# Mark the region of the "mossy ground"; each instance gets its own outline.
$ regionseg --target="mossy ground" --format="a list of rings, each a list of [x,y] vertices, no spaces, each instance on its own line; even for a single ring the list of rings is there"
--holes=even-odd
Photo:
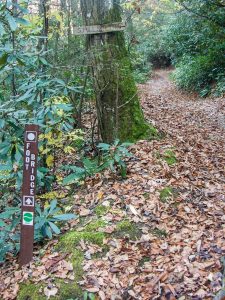
[[[167,232],[163,229],[156,228],[152,230],[152,233],[156,236],[160,238],[166,238],[167,236]]]
[[[103,251],[101,255],[107,252],[108,248],[103,245],[103,240],[105,236],[103,232],[95,232],[100,228],[106,226],[107,223],[103,219],[98,219],[89,223],[84,227],[83,231],[72,231],[65,234],[60,240],[56,248],[59,252],[71,253],[71,261],[73,265],[74,273],[74,281],[68,280],[56,279],[54,282],[60,292],[53,298],[57,300],[78,299],[83,299],[83,292],[81,288],[78,283],[82,278],[83,273],[83,269],[82,264],[84,259],[84,255],[82,251],[77,248],[81,240],[95,244],[103,247]],[[17,299],[22,300],[46,300],[46,296],[43,296],[43,291],[44,285],[36,285],[32,283],[29,282],[21,284],[19,293]]]
[[[150,261],[151,260],[150,257],[144,256],[146,257],[144,257],[139,261],[139,265],[140,267],[144,266],[145,263]]]
[[[162,158],[164,159],[162,160],[165,160],[169,166],[172,166],[177,163],[177,160],[176,155],[173,150],[170,149],[166,150],[163,154]]]
[[[106,220],[104,220],[104,215],[108,212],[110,208],[102,205],[98,205],[95,210],[95,216],[90,219],[88,218],[81,218],[78,226],[73,230],[64,234],[60,239],[56,247],[57,251],[71,254],[70,259],[73,265],[74,275],[74,280],[52,279],[52,283],[58,288],[58,294],[52,298],[57,300],[78,299],[83,299],[84,292],[78,282],[82,280],[83,273],[84,273],[82,265],[84,258],[84,253],[79,247],[80,242],[83,241],[87,243],[95,244],[101,247],[101,251],[93,255],[91,259],[97,259],[100,257],[104,257],[109,250],[109,246],[104,244],[104,240],[107,234],[98,230],[107,226],[108,224]],[[137,224],[133,223],[127,219],[124,219],[116,224],[116,228],[112,236],[116,238],[123,238],[127,237],[133,241],[141,237],[141,230],[139,229]],[[29,282],[21,284],[19,294],[17,299],[22,300],[43,300],[47,298],[43,295],[43,291],[47,284],[37,285]]]
[[[102,205],[99,205],[95,208],[94,212],[95,210],[95,212],[98,217],[103,216],[109,211],[110,207]]]
[[[173,196],[173,189],[171,187],[167,187],[163,189],[160,191],[160,200],[164,203],[168,202]]]
[[[128,220],[124,220],[118,223],[117,222],[117,226],[116,231],[114,235],[119,238],[123,238],[127,236],[132,240],[134,240],[141,236],[141,232],[136,224],[132,223]]]
[[[83,292],[81,288],[76,281],[66,282],[63,280],[59,280],[56,282],[58,289],[59,287],[59,294],[55,299],[59,300],[76,299],[82,299]],[[81,280],[81,277],[78,279]]]
[[[73,265],[74,273],[74,280],[53,279],[53,283],[58,289],[58,294],[52,298],[57,300],[78,299],[83,299],[84,292],[78,282],[82,280],[83,272],[82,264],[84,260],[84,255],[83,251],[78,249],[79,244],[81,240],[100,246],[102,249],[101,253],[93,254],[93,259],[105,256],[109,249],[109,247],[103,243],[106,234],[102,232],[98,232],[99,229],[104,227],[108,224],[104,219],[98,218],[85,225],[81,221],[82,229],[78,228],[82,231],[74,230],[63,235],[56,246],[57,251],[63,252],[71,254],[70,259]],[[133,241],[141,237],[141,231],[138,227],[138,224],[133,223],[127,219],[125,219],[117,223],[115,232],[111,235],[117,238],[123,238],[127,237]],[[28,282],[21,285],[19,294],[17,299],[22,300],[43,300],[47,298],[43,295],[43,290],[46,285],[38,285]],[[153,232],[160,237],[165,237],[166,233],[162,230],[157,229]],[[145,258],[139,262],[141,266],[150,258]],[[102,207],[100,206],[101,213],[106,210],[102,211]]]
[[[74,281],[65,281],[61,279],[55,281],[54,284],[58,289],[59,293],[56,296],[52,297],[56,300],[78,299],[82,299],[83,292],[79,285]],[[25,283],[20,286],[20,290],[17,299],[22,300],[46,300],[47,298],[43,293],[44,286],[42,285],[37,285],[30,283]]]
[[[67,233],[60,241],[60,249],[61,247],[69,251],[73,250],[75,248],[74,247],[78,246],[81,240],[102,246],[103,245],[104,233],[100,232],[95,232],[89,231],[91,232],[85,231],[80,232],[74,231]]]
[[[160,192],[160,198],[161,202],[166,203],[177,198],[179,194],[177,190],[172,187],[167,187],[163,188]],[[173,207],[174,205],[175,207],[180,204],[178,203],[173,203]]]
[[[39,284],[35,285],[34,283],[28,282],[20,285],[20,289],[16,299],[19,300],[46,300],[46,296],[44,296],[42,292],[43,286]]]
[[[98,219],[98,220],[88,223],[85,227],[85,231],[92,231],[90,232],[94,231],[99,230],[97,229],[102,228],[106,226],[107,224],[107,222],[101,219]]]
[[[57,300],[76,299],[82,299],[83,292],[81,288],[77,282],[82,279],[83,272],[82,263],[84,259],[84,256],[82,251],[73,248],[71,259],[73,265],[74,273],[74,280],[67,280],[57,279],[53,281],[54,285],[58,288],[58,294],[53,298]],[[28,282],[21,285],[17,299],[22,300],[46,300],[47,296],[43,296],[44,285],[36,285],[32,283]],[[64,251],[67,249],[63,248],[62,251]]]
[[[57,248],[64,252],[72,253],[71,260],[73,265],[74,271],[74,277],[75,275],[74,281],[67,284],[62,280],[58,282],[60,286],[60,293],[59,298],[60,300],[69,299],[77,299],[75,298],[81,299],[83,292],[78,283],[82,279],[83,271],[82,264],[84,259],[84,255],[82,251],[77,249],[77,247],[81,240],[98,245],[103,247],[103,242],[105,235],[101,232],[95,232],[100,228],[105,226],[106,222],[100,219],[91,222],[85,226],[83,231],[72,231],[65,234],[60,240],[58,244]]]

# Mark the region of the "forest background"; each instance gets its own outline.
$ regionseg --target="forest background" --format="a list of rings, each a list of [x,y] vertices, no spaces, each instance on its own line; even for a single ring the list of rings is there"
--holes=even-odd
[[[127,148],[129,144],[115,141],[113,145],[101,142],[95,110],[95,94],[93,88],[93,78],[86,49],[86,36],[75,35],[76,28],[83,25],[79,0],[25,1],[13,0],[0,2],[0,186],[0,228],[0,261],[4,261],[8,253],[17,253],[19,249],[20,193],[22,178],[23,150],[23,132],[25,123],[35,123],[41,126],[40,145],[40,166],[38,170],[38,194],[44,205],[37,206],[38,221],[35,228],[35,237],[38,242],[47,237],[52,239],[52,234],[60,234],[58,222],[74,218],[74,214],[68,214],[70,205],[58,204],[56,200],[70,197],[86,178],[109,168],[113,172],[119,171],[122,177],[126,177],[126,165],[123,159],[129,155]],[[160,0],[121,1],[120,9],[125,25],[126,48],[132,63],[132,71],[136,83],[146,83],[155,68],[171,68],[171,79],[179,88],[191,94],[195,93],[203,97],[210,96],[215,97],[223,95],[225,91],[225,9],[223,1],[217,0]],[[150,138],[161,138],[160,133],[152,125]],[[58,206],[63,213],[57,220]],[[65,156],[70,158],[63,164]]]

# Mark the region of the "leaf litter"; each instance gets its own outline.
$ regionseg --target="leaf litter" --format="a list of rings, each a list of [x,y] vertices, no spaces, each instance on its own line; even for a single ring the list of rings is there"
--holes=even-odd
[[[177,90],[169,80],[167,70],[158,70],[147,84],[139,86],[142,103],[146,117],[164,136],[163,140],[141,141],[130,147],[134,156],[128,159],[128,177],[125,181],[117,179],[106,172],[87,180],[84,189],[79,189],[74,197],[74,211],[87,219],[86,225],[97,218],[103,220],[107,225],[95,230],[104,233],[103,249],[82,239],[77,247],[85,253],[83,265],[84,275],[79,283],[84,290],[94,293],[102,300],[109,299],[172,299],[186,300],[211,299],[222,289],[224,276],[222,259],[225,255],[225,222],[224,133],[224,98],[200,99]],[[20,270],[16,260],[12,257],[1,267],[0,296],[4,299],[15,299],[19,290],[19,284],[28,280],[35,283],[45,282],[44,294],[48,298],[57,296],[58,286],[51,283],[54,277],[73,281],[74,271],[68,255],[53,251],[56,241],[46,244],[43,258],[37,256],[31,265]],[[171,192],[168,201],[161,201],[160,192],[168,187]],[[99,204],[107,209],[96,217],[95,209]],[[70,221],[70,226],[80,231],[84,226]],[[174,157],[170,165],[165,158],[165,153]],[[134,226],[138,229],[133,236],[130,232]],[[120,235],[115,234],[120,227]]]

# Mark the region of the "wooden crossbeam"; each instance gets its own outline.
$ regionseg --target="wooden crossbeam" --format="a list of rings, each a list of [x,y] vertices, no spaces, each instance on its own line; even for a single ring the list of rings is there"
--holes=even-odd
[[[122,31],[125,29],[126,25],[123,23],[112,23],[112,24],[94,25],[90,26],[74,27],[73,30],[74,35],[86,35],[99,34],[113,32]]]

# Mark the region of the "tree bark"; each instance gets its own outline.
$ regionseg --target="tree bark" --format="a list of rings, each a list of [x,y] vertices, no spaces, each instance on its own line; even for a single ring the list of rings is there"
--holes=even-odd
[[[149,127],[145,121],[139,102],[136,86],[132,74],[130,60],[125,45],[124,32],[110,32],[110,33],[87,35],[87,47],[92,68],[94,80],[94,86],[96,94],[96,101],[98,122],[102,139],[106,142],[110,143],[117,139],[124,141],[135,141],[148,135]],[[121,22],[121,15],[120,11],[119,0],[80,0],[84,24],[87,26],[92,25],[96,25],[109,24],[117,22]]]
[[[16,80],[15,69],[13,66],[12,75],[12,93],[14,97],[17,95]],[[17,0],[12,0],[13,7],[12,8],[13,17],[15,17],[17,13],[17,4],[18,6]],[[12,44],[13,50],[15,53],[16,49],[16,38],[14,30],[12,33]]]

